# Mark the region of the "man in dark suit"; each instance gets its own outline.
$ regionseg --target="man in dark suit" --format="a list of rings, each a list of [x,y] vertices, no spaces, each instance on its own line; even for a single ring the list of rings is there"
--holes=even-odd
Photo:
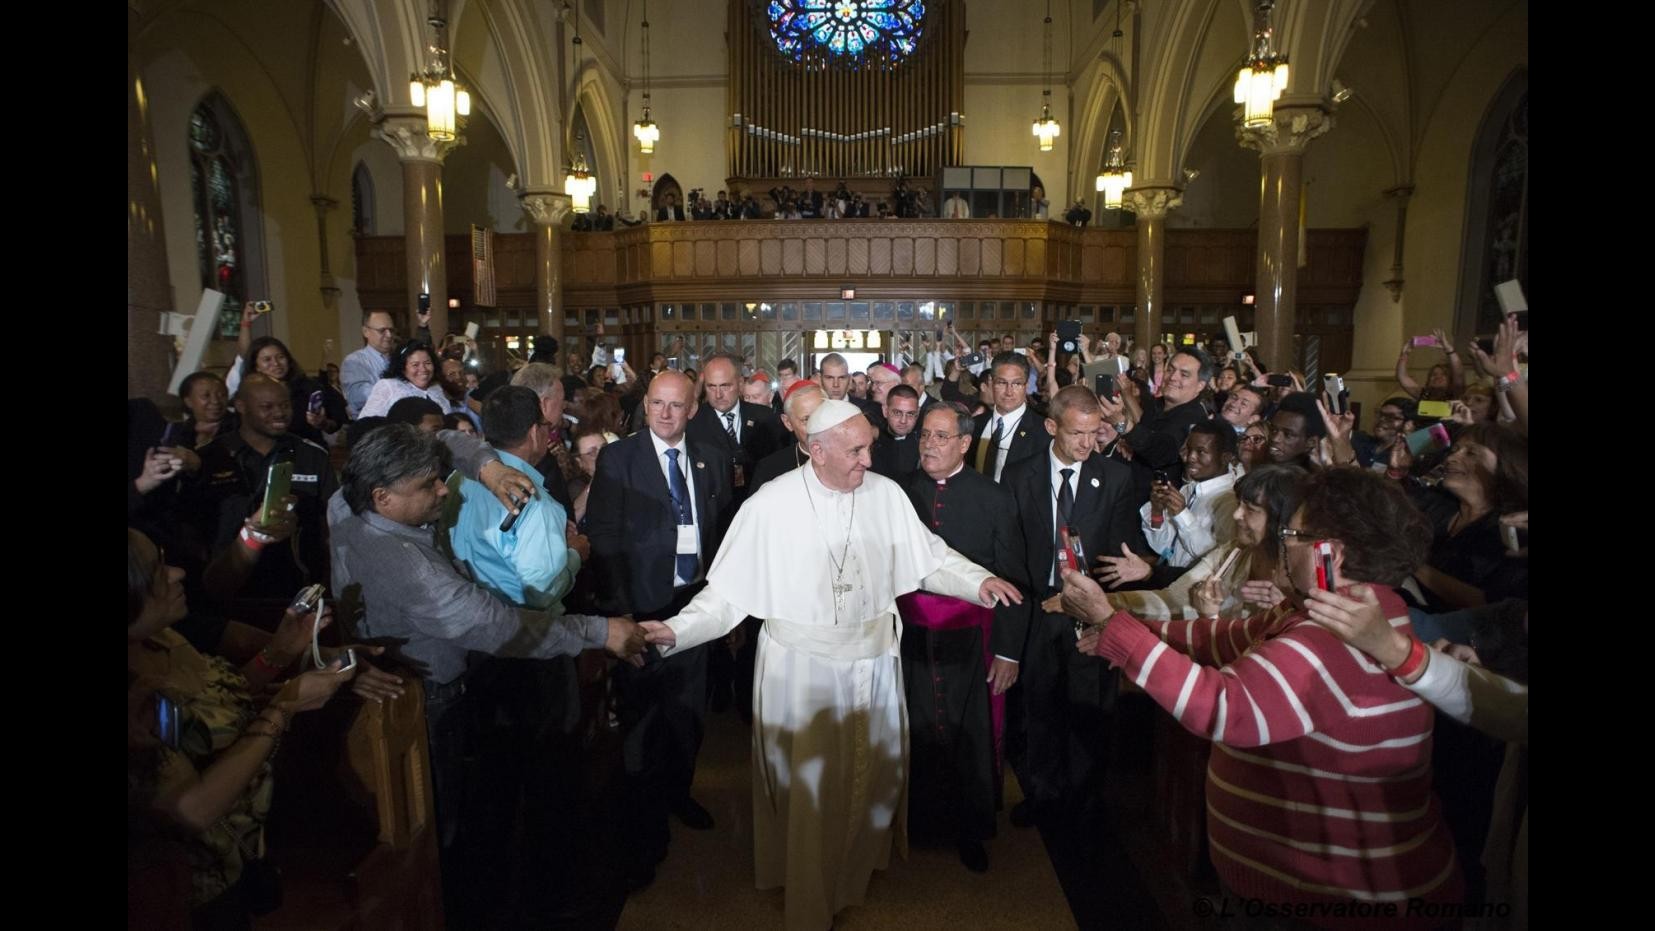
[[[701,382],[706,395],[706,403],[699,406],[688,427],[688,434],[692,442],[724,449],[723,459],[734,493],[735,507],[746,499],[750,479],[758,462],[787,444],[786,430],[779,419],[768,406],[741,401],[740,365],[734,357],[721,353],[707,357],[701,372]]]
[[[993,610],[917,592],[898,599],[904,621],[901,648],[911,728],[910,823],[917,834],[934,832],[955,842],[962,862],[976,873],[988,869],[987,855],[982,842],[994,836],[996,808],[1002,783],[998,739],[1004,714],[1004,694],[1017,680],[1033,604],[1015,500],[1011,492],[963,464],[974,430],[973,418],[962,408],[938,404],[927,414],[915,440],[922,444],[918,469],[900,479],[922,522],[956,551],[1022,589],[1024,604],[1001,604]],[[901,385],[890,392],[891,400],[913,388]]]
[[[655,220],[659,222],[670,221],[685,221],[685,214],[683,208],[677,202],[677,197],[675,193],[669,192],[664,195],[664,203],[656,210]]]
[[[588,498],[588,525],[601,601],[640,620],[675,616],[700,588],[730,518],[731,492],[724,448],[693,442],[685,434],[696,407],[693,383],[681,373],[666,371],[653,377],[644,401],[647,428],[602,449]],[[669,811],[694,830],[712,828],[712,816],[690,797],[707,696],[707,652],[711,644],[663,659],[652,651],[641,670],[628,666],[617,673],[622,718],[630,836],[629,884],[638,889],[654,879],[654,867],[666,854]]]
[[[1124,411],[1115,427],[1132,450],[1134,458],[1153,471],[1164,471],[1176,485],[1182,474],[1180,451],[1192,425],[1213,417],[1202,396],[1214,375],[1213,363],[1203,350],[1182,349],[1172,357],[1162,383],[1160,396],[1143,397],[1138,384],[1125,377],[1118,378]]]
[[[915,428],[918,422],[919,396],[911,386],[899,384],[886,392],[884,407],[884,424],[870,451],[873,471],[898,481],[919,467],[920,450]]]
[[[1076,652],[1073,623],[1062,614],[1043,612],[1038,605],[1062,589],[1056,558],[1060,527],[1078,537],[1088,565],[1105,555],[1119,555],[1123,544],[1142,556],[1150,553],[1142,534],[1134,483],[1125,466],[1095,454],[1102,411],[1095,395],[1086,386],[1072,385],[1055,394],[1045,426],[1054,435],[1047,452],[1008,467],[1000,483],[1014,494],[1025,545],[1025,559],[1035,604],[1022,664],[1018,706],[1009,712],[1008,752],[1027,798],[1012,810],[1013,823],[1023,828],[1041,818],[1096,812],[1118,678],[1106,665]]]
[[[1038,413],[1029,408],[1026,390],[1031,369],[1026,357],[1014,351],[1004,351],[993,357],[990,369],[993,409],[977,417],[976,438],[966,464],[1000,482],[1007,466],[1040,455],[1049,445],[1051,437]]]
[[[796,381],[786,394],[782,423],[791,432],[793,441],[761,461],[756,468],[749,490],[753,494],[766,483],[802,466],[809,460],[807,424],[810,416],[827,397],[821,387],[811,380]]]

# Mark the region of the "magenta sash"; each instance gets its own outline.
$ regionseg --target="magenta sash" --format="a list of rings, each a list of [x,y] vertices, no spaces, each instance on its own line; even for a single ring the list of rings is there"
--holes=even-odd
[[[931,630],[956,630],[980,628],[985,673],[991,667],[994,658],[991,652],[990,639],[994,616],[993,610],[974,603],[951,597],[920,591],[916,591],[897,597],[897,604],[904,623]],[[1002,764],[1005,696],[990,693],[990,704],[995,766],[998,772]]]

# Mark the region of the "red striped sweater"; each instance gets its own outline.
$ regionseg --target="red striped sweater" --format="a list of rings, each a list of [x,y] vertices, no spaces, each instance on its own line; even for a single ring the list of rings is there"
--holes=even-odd
[[[1192,732],[1214,741],[1206,790],[1212,857],[1222,880],[1237,894],[1278,902],[1325,903],[1301,918],[1337,927],[1337,903],[1394,903],[1398,916],[1407,917],[1409,899],[1456,903],[1461,897],[1461,877],[1431,784],[1432,709],[1362,655],[1285,603],[1248,619],[1144,622],[1120,611],[1108,623],[1097,649]],[[1374,585],[1383,610],[1396,628],[1408,624],[1407,607],[1393,591]]]

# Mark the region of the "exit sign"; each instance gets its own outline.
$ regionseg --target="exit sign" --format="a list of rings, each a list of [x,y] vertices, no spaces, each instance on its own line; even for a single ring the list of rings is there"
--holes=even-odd
[[[645,172],[640,176],[643,183],[652,183],[653,179],[653,172]]]
[[[855,288],[846,287],[841,289],[841,300],[855,300]]]

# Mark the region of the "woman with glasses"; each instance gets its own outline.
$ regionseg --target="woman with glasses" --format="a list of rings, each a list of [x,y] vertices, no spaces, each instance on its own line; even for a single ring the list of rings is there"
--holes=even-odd
[[[1260,421],[1246,427],[1242,434],[1238,439],[1238,458],[1243,471],[1250,472],[1256,467],[1270,464],[1267,448],[1270,437],[1270,427],[1268,422]]]
[[[324,433],[334,433],[347,419],[343,397],[327,387],[324,381],[307,376],[284,343],[273,336],[251,339],[251,326],[257,315],[249,304],[245,307],[238,342],[239,354],[226,379],[225,387],[229,397],[235,396],[243,379],[256,371],[287,386],[292,404],[292,416],[288,432],[319,443],[324,442]],[[310,400],[313,395],[320,395],[317,408],[312,410]]]
[[[408,340],[391,357],[390,364],[371,390],[358,417],[385,416],[396,401],[408,397],[427,396],[445,412],[452,408],[437,377],[436,355],[429,343],[419,340]]]
[[[1093,626],[1076,644],[1081,653],[1106,658],[1189,731],[1213,741],[1206,786],[1210,855],[1226,893],[1328,914],[1389,903],[1386,927],[1439,928],[1436,910],[1461,900],[1464,881],[1432,782],[1433,709],[1402,685],[1427,661],[1419,643],[1394,666],[1379,666],[1309,618],[1310,593],[1322,586],[1380,611],[1391,627],[1409,633],[1408,611],[1396,589],[1424,558],[1431,528],[1396,485],[1364,470],[1333,467],[1306,479],[1301,501],[1278,530],[1277,583],[1289,593],[1281,604],[1246,616],[1220,620],[1220,605],[1228,587],[1221,578],[1201,583],[1193,595],[1202,618],[1188,622],[1146,621],[1114,608],[1097,584],[1080,572],[1064,573],[1063,610]]]

